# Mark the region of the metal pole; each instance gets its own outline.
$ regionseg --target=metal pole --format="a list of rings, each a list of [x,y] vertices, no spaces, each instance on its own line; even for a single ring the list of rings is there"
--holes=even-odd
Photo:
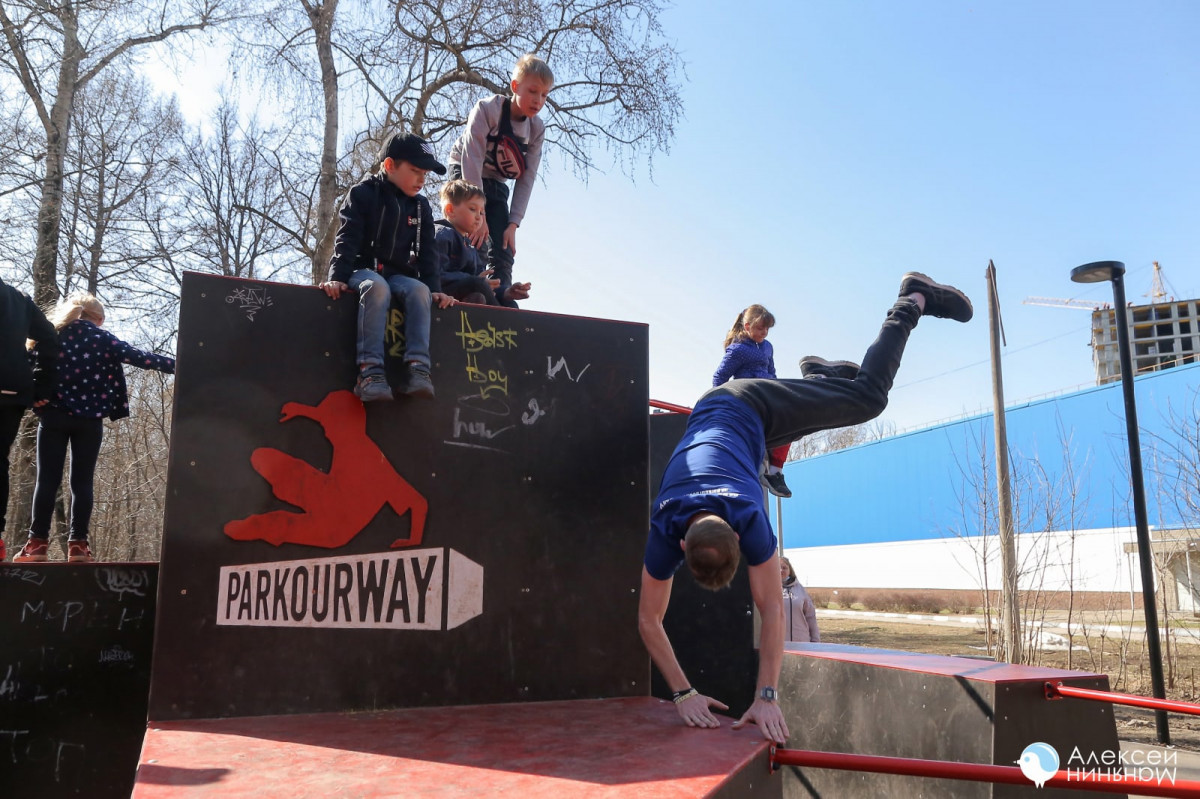
[[[1033,781],[1015,766],[923,760],[919,759],[776,748],[772,746],[768,752],[772,770],[787,766],[832,769],[1014,785],[1030,786]],[[1124,772],[1122,766],[1114,766],[1110,772],[1059,770],[1045,780],[1045,787],[1128,795],[1163,797],[1194,797],[1200,794],[1200,782],[1188,780],[1161,781],[1154,778],[1141,778]]]
[[[1112,279],[1129,453],[1129,459],[1147,639],[1153,696],[1165,700],[1165,684],[1162,664],[1156,603],[1152,548],[1149,536],[1134,387],[1134,379],[1123,276],[1122,272],[1114,272]],[[1166,711],[1156,710],[1155,715],[1158,742],[1164,745],[1170,744],[1170,735]]]
[[[782,500],[779,496],[775,497],[776,511],[776,520],[778,540],[778,550],[781,557],[784,555],[784,534],[782,518]]]
[[[1156,709],[1190,715],[1200,716],[1200,704],[1152,698],[1129,694],[1067,686],[1060,683],[1046,682],[1044,688],[1046,699],[1056,699],[1066,697],[1099,701],[1145,708]]]
[[[989,259],[986,275],[989,290],[988,301],[993,399],[994,439],[998,503],[999,536],[1002,570],[1001,634],[1005,659],[1011,663],[1022,663],[1021,625],[1018,596],[1018,574],[1012,511],[1012,501],[1002,371],[1000,360],[1001,334],[1000,316],[995,267]]]

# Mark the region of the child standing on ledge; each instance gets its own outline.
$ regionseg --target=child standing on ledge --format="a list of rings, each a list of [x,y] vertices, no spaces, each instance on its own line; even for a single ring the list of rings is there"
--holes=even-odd
[[[725,354],[713,377],[713,387],[719,386],[732,379],[755,378],[776,379],[772,344],[766,340],[769,329],[775,325],[775,317],[762,305],[754,304],[740,312],[734,325],[725,337]],[[767,467],[763,481],[772,494],[785,498],[791,497],[792,493],[786,484],[782,470],[790,450],[790,442],[769,450]]]
[[[538,117],[554,84],[554,77],[546,61],[527,53],[515,64],[510,85],[511,97],[498,94],[477,103],[468,116],[466,129],[452,147],[449,158],[449,175],[451,179],[461,178],[485,191],[486,199],[485,221],[471,237],[471,243],[477,247],[489,240],[488,266],[500,283],[497,293],[501,304],[516,308],[516,301],[528,297],[530,283],[512,283],[513,264],[516,252],[516,231],[523,220],[540,163],[545,127]],[[509,180],[516,182],[509,204]]]
[[[61,484],[69,446],[71,455],[68,563],[86,563],[94,560],[89,544],[89,527],[94,503],[93,480],[103,437],[103,417],[115,420],[129,416],[127,391],[122,364],[174,374],[175,359],[138,350],[102,328],[105,320],[104,306],[90,293],[75,292],[58,304],[51,321],[59,334],[61,350],[58,363],[56,387],[48,403],[34,411],[40,416],[36,442],[37,473],[29,538],[13,562],[47,562],[49,535],[56,495]]]

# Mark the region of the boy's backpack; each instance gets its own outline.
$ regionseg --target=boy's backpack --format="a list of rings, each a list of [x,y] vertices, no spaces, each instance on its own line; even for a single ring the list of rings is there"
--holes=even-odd
[[[503,103],[501,117],[497,134],[487,136],[489,147],[488,157],[497,172],[507,179],[519,179],[525,171],[527,145],[514,136],[511,121],[511,100],[507,97]]]

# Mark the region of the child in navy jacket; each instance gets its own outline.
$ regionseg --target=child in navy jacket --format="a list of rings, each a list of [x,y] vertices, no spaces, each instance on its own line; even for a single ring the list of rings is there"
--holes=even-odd
[[[482,189],[463,180],[457,179],[448,182],[443,186],[440,195],[445,219],[438,220],[434,243],[439,260],[439,271],[443,292],[462,302],[474,304],[500,305],[501,297],[499,292],[500,280],[491,278],[492,270],[487,267],[485,259],[471,243],[470,238],[482,222],[485,210],[485,195]]]

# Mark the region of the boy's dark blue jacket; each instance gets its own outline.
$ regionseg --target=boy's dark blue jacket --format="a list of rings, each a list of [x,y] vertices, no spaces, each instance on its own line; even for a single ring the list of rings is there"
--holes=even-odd
[[[433,244],[435,231],[430,203],[422,194],[411,198],[398,190],[383,173],[369,176],[353,187],[339,213],[340,223],[330,264],[329,281],[346,282],[356,269],[381,267],[384,278],[396,274],[419,279],[433,292],[441,292],[437,257]],[[415,253],[415,261],[410,264],[410,257]]]
[[[27,295],[0,281],[0,404],[28,407],[36,400],[49,399],[53,392],[55,376],[55,362],[59,353],[58,337],[52,325]],[[37,342],[33,365],[26,349],[26,338]]]
[[[435,246],[438,252],[441,274],[457,273],[476,278],[487,268],[486,261],[476,248],[445,219],[438,219],[436,225]]]

